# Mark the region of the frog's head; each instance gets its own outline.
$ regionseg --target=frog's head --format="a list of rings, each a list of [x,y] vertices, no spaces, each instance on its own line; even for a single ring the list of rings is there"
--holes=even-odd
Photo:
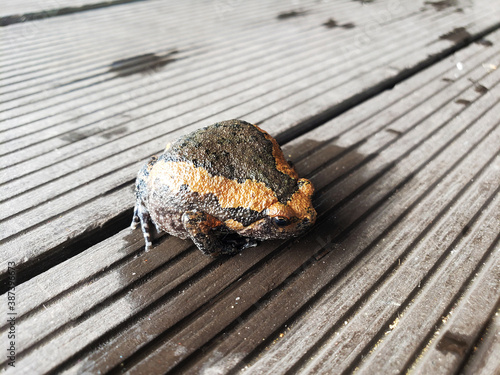
[[[297,189],[291,197],[286,203],[275,202],[264,211],[265,217],[246,228],[240,234],[259,239],[283,239],[298,236],[315,223],[317,215],[311,201],[314,190],[312,183],[307,179],[302,178],[297,180]]]
[[[307,179],[302,178],[297,181],[298,188],[289,201],[285,204],[278,202],[269,207],[266,213],[269,220],[272,224],[277,238],[284,238],[298,235],[314,224],[316,217],[316,212],[312,204],[311,198],[314,192],[314,188],[311,182]]]

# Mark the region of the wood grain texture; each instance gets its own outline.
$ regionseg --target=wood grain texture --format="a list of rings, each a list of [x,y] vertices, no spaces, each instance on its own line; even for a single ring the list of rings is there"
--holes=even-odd
[[[64,373],[275,374],[386,373],[494,373],[497,369],[499,286],[500,77],[498,12],[483,0],[462,6],[453,2],[413,2],[403,7],[398,2],[308,2],[201,2],[137,1],[2,27],[7,43],[0,45],[0,118],[0,280],[6,281],[8,261],[15,261],[20,282],[16,287],[19,336],[15,368],[8,367],[5,356],[0,361],[7,373]],[[300,175],[313,180],[318,223],[300,238],[286,241],[269,241],[232,257],[207,258],[189,242],[156,232],[153,249],[146,253],[141,232],[128,229],[135,175],[144,160],[183,133],[228,118],[241,118],[259,125],[284,142],[283,151]],[[6,337],[10,325],[0,322],[0,337]]]
[[[442,325],[436,333],[422,357],[417,359],[413,373],[422,374],[431,372],[436,373],[450,373],[458,370],[472,350],[476,351],[469,361],[467,373],[494,372],[498,365],[498,358],[495,354],[495,348],[499,345],[494,343],[500,332],[497,322],[498,311],[494,309],[499,305],[500,273],[500,267],[498,237],[487,255],[464,292],[446,316],[442,317]],[[490,236],[496,230],[486,225],[479,230],[474,231],[474,238],[470,240],[474,245],[479,244],[483,241],[482,235]],[[492,321],[486,332],[486,338],[479,341],[480,350],[476,347],[479,336],[490,320]],[[488,219],[498,228],[498,208]],[[474,252],[475,247],[469,247],[468,251],[473,256],[481,255]],[[460,256],[468,255],[465,250]],[[461,269],[458,273],[461,277],[463,273]],[[490,351],[489,358],[484,354]],[[456,252],[463,250],[457,247]]]
[[[17,23],[24,22],[58,16],[94,9],[127,3],[138,0],[80,0],[76,1],[60,0],[53,0],[41,2],[34,0],[22,0],[14,2],[7,2],[3,4],[0,13],[0,25],[5,26]]]
[[[410,7],[393,9],[383,4],[361,10],[358,3],[346,2],[338,5],[338,17],[348,17],[350,11],[359,10],[363,30],[327,30],[320,21],[331,11],[327,4],[313,5],[316,11],[292,21],[293,35],[282,21],[266,18],[263,14],[281,14],[284,6],[251,4],[246,19],[230,18],[223,25],[236,31],[229,38],[222,38],[216,9],[207,9],[214,17],[204,24],[207,38],[212,37],[210,46],[199,39],[200,33],[181,28],[177,46],[157,37],[151,23],[134,33],[134,39],[116,40],[116,35],[124,35],[123,26],[106,38],[99,37],[98,47],[106,51],[96,54],[94,66],[81,57],[84,51],[74,49],[71,57],[79,70],[48,69],[41,79],[28,77],[9,85],[3,114],[12,128],[2,134],[7,137],[0,163],[4,168],[2,172],[4,201],[2,207],[3,245],[14,250],[21,268],[24,259],[49,253],[51,248],[63,246],[75,236],[60,238],[54,231],[53,218],[69,214],[78,235],[95,226],[72,213],[91,205],[97,195],[133,180],[138,162],[163,148],[165,143],[178,135],[221,119],[238,117],[260,123],[274,134],[285,132],[336,103],[340,106],[355,96],[398,74],[403,68],[389,68],[402,59],[406,61],[411,51],[418,51],[420,57],[410,59],[414,63],[426,60],[429,53],[443,52],[450,47],[449,41],[436,39],[436,33],[444,33],[465,16],[451,10],[439,14]],[[105,29],[140,13],[154,20],[154,10],[144,2],[125,5],[76,15],[70,30],[64,29],[65,43],[70,43],[79,31],[91,40],[95,38],[86,25],[90,16]],[[172,61],[166,68],[118,78],[109,66],[130,56],[141,56],[152,51],[159,56],[172,53]],[[39,25],[41,29],[33,38],[44,42],[32,53],[31,61],[50,50],[64,47],[59,41],[61,33],[54,35],[54,26],[66,27],[68,19],[51,19]],[[234,61],[241,74],[208,81],[196,66],[223,72],[233,62],[232,53],[239,58]],[[55,240],[50,247],[39,248],[28,239],[35,230],[51,232]],[[479,9],[468,17],[477,17],[477,24],[493,25],[492,12]],[[181,7],[174,22],[204,15],[199,8],[194,14]],[[28,39],[15,48],[21,61],[34,41]],[[104,222],[130,208],[115,201],[115,211]],[[374,29],[370,41],[358,42],[369,25]],[[175,91],[185,87],[181,82],[195,83],[197,88],[193,92]],[[141,36],[158,45],[154,49],[137,43]],[[115,90],[113,101],[105,102],[108,85]],[[76,93],[79,99],[70,110],[67,102]],[[167,13],[173,5],[163,3],[157,11]],[[37,75],[44,71],[44,65],[35,67],[26,62]],[[419,37],[398,47],[397,40]],[[313,49],[301,49],[296,37]],[[121,44],[120,55],[108,56]],[[104,15],[113,13],[117,16],[112,22]],[[86,48],[95,54],[95,42]],[[57,108],[50,102],[64,100]],[[292,113],[306,102],[297,116]],[[357,46],[356,51],[346,50],[352,44]],[[62,117],[58,119],[56,108],[63,111]],[[165,19],[156,25],[162,30]],[[337,31],[342,38],[331,38]],[[107,105],[100,110],[96,102]],[[367,58],[373,61],[368,65],[363,63]],[[173,76],[179,83],[169,82]],[[274,115],[285,116],[276,121]],[[269,31],[257,26],[263,24]],[[123,48],[130,52],[124,56]]]
[[[477,347],[473,347],[475,351],[464,369],[464,373],[471,374],[478,374],[482,375],[494,373],[497,371],[500,366],[500,362],[498,357],[496,354],[500,348],[500,331],[499,316],[500,312],[497,310],[492,320],[488,325],[484,334],[484,335],[479,342]]]

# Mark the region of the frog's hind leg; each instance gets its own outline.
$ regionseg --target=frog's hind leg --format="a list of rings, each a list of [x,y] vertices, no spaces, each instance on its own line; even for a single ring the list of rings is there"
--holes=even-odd
[[[223,223],[214,217],[204,212],[189,211],[182,214],[182,222],[187,233],[198,248],[205,254],[216,256],[220,254],[234,254],[248,247],[256,246],[256,241],[240,236],[233,232],[229,232]]]
[[[152,244],[149,225],[150,219],[150,215],[147,209],[142,202],[138,200],[135,205],[133,217],[131,225],[131,229],[135,229],[140,221],[141,226],[141,230],[142,230],[145,241],[145,250],[148,251],[152,248]]]
[[[149,224],[150,220],[150,215],[148,210],[144,204],[144,200],[147,199],[147,181],[150,171],[158,159],[158,157],[154,156],[150,158],[147,164],[142,167],[137,176],[135,188],[136,203],[134,209],[133,217],[131,225],[132,230],[136,228],[138,223],[140,222],[145,241],[145,248],[147,252],[152,246]]]

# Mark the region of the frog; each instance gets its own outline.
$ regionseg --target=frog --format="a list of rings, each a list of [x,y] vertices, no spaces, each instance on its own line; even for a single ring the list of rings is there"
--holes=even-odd
[[[275,239],[286,239],[299,236],[314,224],[317,214],[312,203],[314,188],[310,180],[299,177],[292,163],[287,161],[277,141],[268,133],[258,126],[242,120],[233,119],[216,123],[196,130],[179,138],[167,146],[161,155],[152,157],[140,170],[136,178],[135,191],[136,199],[131,227],[135,229],[140,222],[147,252],[152,248],[150,224],[154,224],[158,232],[165,232],[182,239],[190,238],[199,250],[208,255],[214,256],[235,254],[247,248],[257,246],[261,241]]]

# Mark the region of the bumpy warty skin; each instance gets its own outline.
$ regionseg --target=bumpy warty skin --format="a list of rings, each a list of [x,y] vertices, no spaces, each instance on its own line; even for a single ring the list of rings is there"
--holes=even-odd
[[[231,120],[214,124],[179,138],[157,158],[152,158],[139,172],[136,183],[136,204],[134,223],[140,222],[148,244],[149,238],[148,220],[152,221],[159,231],[164,231],[181,238],[190,237],[205,253],[220,253],[216,247],[224,246],[224,240],[233,244],[224,252],[235,252],[255,244],[251,239],[260,240],[286,238],[299,235],[314,223],[316,216],[311,200],[314,189],[309,180],[299,178],[295,170],[289,165],[276,141],[268,134],[257,126],[238,120]]]

